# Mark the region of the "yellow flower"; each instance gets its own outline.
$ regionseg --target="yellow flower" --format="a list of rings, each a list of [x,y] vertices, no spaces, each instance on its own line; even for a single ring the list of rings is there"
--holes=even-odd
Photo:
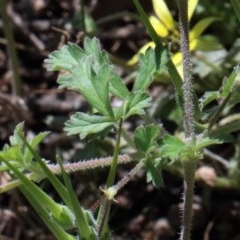
[[[177,24],[174,20],[171,13],[164,0],[152,0],[155,15],[151,15],[149,18],[150,21],[157,34],[164,40],[168,39],[171,41],[179,41],[179,32]],[[208,17],[201,20],[190,30],[189,39],[190,42],[189,45],[191,51],[197,50],[200,46],[199,38],[203,32],[212,22],[218,19],[214,17]],[[138,61],[140,54],[145,52],[148,47],[155,47],[154,42],[149,42],[143,46],[127,63],[128,66],[134,66]],[[181,75],[182,75],[182,54],[178,51],[172,55],[172,60]],[[188,17],[189,21],[190,21],[196,7],[198,3],[198,0],[188,0]],[[211,48],[211,46],[208,47]],[[213,49],[208,49],[211,50]]]

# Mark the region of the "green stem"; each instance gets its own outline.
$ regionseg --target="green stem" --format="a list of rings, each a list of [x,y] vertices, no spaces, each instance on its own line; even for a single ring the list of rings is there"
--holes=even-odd
[[[186,138],[192,137],[193,139],[195,136],[194,129],[193,108],[194,104],[193,103],[193,95],[192,74],[192,65],[189,47],[189,36],[188,15],[188,4],[187,0],[178,0],[179,10],[179,21],[181,38],[181,42],[180,42],[183,59],[183,73],[184,79],[183,84],[184,106],[184,129]]]
[[[132,170],[115,185],[106,190],[106,191],[103,199],[103,197],[99,200],[102,201],[101,208],[99,209],[103,209],[101,215],[99,216],[98,223],[99,221],[98,228],[98,232],[101,237],[101,239],[106,239],[108,234],[107,229],[107,224],[110,211],[111,207],[112,199],[112,195],[110,198],[106,193],[110,188],[113,190],[114,190],[114,197],[120,189],[124,187],[139,171],[144,165],[143,162],[140,161]]]
[[[184,198],[183,211],[182,226],[180,239],[183,240],[190,240],[191,230],[192,217],[193,213],[192,208],[193,201],[194,187],[194,180],[196,165],[196,161],[195,159],[191,159],[188,161],[184,161],[183,164],[183,169],[184,187],[183,200]]]
[[[189,47],[189,36],[188,13],[188,0],[178,0],[180,33],[181,37],[180,43],[183,59],[183,74],[184,78],[183,85],[184,111],[184,131],[187,145],[189,141],[190,143],[189,139],[193,140],[195,139],[194,122],[194,97],[192,81],[192,65]],[[183,160],[182,164],[183,164],[184,189],[183,198],[183,213],[181,235],[180,240],[190,240],[191,231],[192,215],[192,209],[194,189],[194,179],[197,161],[197,158],[193,159]]]
[[[12,83],[12,94],[16,96],[21,96],[22,94],[22,84],[19,72],[20,66],[19,68],[19,63],[15,46],[15,40],[14,42],[13,32],[9,22],[9,19],[7,15],[7,0],[1,0],[0,3],[0,13],[2,17],[3,23],[3,28],[5,36],[7,40],[7,48],[10,60],[11,68],[13,74]]]
[[[63,165],[65,172],[69,174],[74,172],[85,171],[97,168],[102,168],[110,165],[112,161],[112,157],[107,157],[105,158],[101,158],[93,159],[86,161],[81,161],[74,163],[68,163]],[[0,185],[0,193],[2,193],[10,190],[21,185],[22,184],[21,180],[13,180],[4,184]],[[123,155],[119,155],[118,158],[118,164],[126,164],[132,161],[132,157],[129,155],[125,154]],[[47,176],[37,174],[35,173],[30,173],[26,175],[25,176],[30,180],[38,182]],[[53,174],[57,174],[57,175],[61,174],[61,169],[59,165],[57,165],[49,164],[48,167],[51,171]],[[5,167],[4,170],[8,170],[8,167]]]
[[[98,231],[98,236],[100,236],[100,239],[109,239],[108,235],[109,235],[108,227],[107,223],[108,224],[109,215],[111,206],[112,200],[105,198],[103,202],[101,203],[100,210],[98,217],[98,226],[97,233]]]
[[[105,198],[101,205],[99,210],[97,222],[98,224],[98,232],[101,239],[105,239],[105,238],[108,234],[108,228],[107,224],[108,222],[111,205],[111,203],[112,201],[106,198]],[[115,179],[117,167],[118,160],[118,156],[120,151],[120,144],[122,129],[122,120],[121,118],[119,125],[118,133],[117,138],[116,144],[113,157],[110,168],[106,184],[106,188],[113,186]]]
[[[118,157],[120,150],[120,144],[122,129],[122,120],[121,118],[119,125],[118,133],[117,137],[116,146],[114,152],[113,158],[111,164],[108,177],[107,179],[106,186],[107,188],[113,185],[115,180],[117,165],[118,161]]]

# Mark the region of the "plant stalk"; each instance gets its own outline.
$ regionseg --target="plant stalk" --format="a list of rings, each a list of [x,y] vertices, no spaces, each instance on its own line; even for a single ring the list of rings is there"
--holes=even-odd
[[[85,161],[80,161],[73,163],[71,163],[63,164],[64,171],[69,174],[74,172],[85,171],[94,169],[98,168],[102,168],[110,165],[112,161],[112,157],[107,157],[105,158],[98,158]],[[0,185],[0,194],[4,192],[6,192],[12,189],[21,185],[22,183],[20,180],[16,179]],[[47,176],[37,174],[37,173],[32,172],[25,175],[28,179],[37,182],[41,180]],[[130,155],[125,154],[123,155],[119,155],[118,158],[118,164],[126,164],[132,161],[133,161]],[[59,165],[49,164],[48,163],[48,168],[50,169],[53,174],[60,175],[61,173],[61,169]],[[6,169],[0,170],[0,172],[4,170],[8,170],[7,166]]]
[[[112,201],[106,198],[105,198],[101,205],[99,210],[97,222],[98,226],[98,231],[100,238],[101,239],[105,239],[105,235],[106,237],[108,233],[108,228],[107,224],[108,222],[111,205]],[[114,152],[112,161],[111,163],[109,172],[106,184],[106,188],[113,186],[115,179],[117,167],[118,160],[118,156],[120,151],[120,143],[122,131],[122,118],[119,123],[119,127],[118,131],[116,144]]]
[[[191,229],[193,212],[192,209],[193,202],[194,188],[194,179],[196,166],[196,162],[195,158],[185,162],[183,162],[183,168],[184,188],[183,197],[184,199],[182,213],[182,226],[180,239],[183,240],[190,240],[191,238]]]
[[[184,79],[183,84],[184,113],[184,129],[186,144],[191,141],[195,139],[194,122],[194,105],[192,77],[192,65],[189,47],[189,36],[188,13],[188,0],[178,0],[179,16],[179,23],[181,39],[180,41],[181,49],[183,60],[183,75]],[[191,240],[191,230],[192,216],[193,212],[192,209],[194,189],[194,179],[197,159],[188,159],[183,161],[183,176],[184,178],[183,209],[182,226],[180,238],[182,240]]]
[[[188,1],[186,0],[178,0],[179,12],[179,23],[181,39],[180,43],[183,61],[183,76],[184,78],[183,85],[184,109],[184,125],[185,137],[187,138],[191,137],[193,138],[195,137],[193,120],[194,112],[193,105],[194,107],[193,100],[193,95],[192,72],[192,64],[190,52],[189,47],[189,35],[188,12]]]
[[[120,142],[122,131],[122,119],[121,119],[119,124],[119,128],[117,138],[116,145],[113,157],[110,168],[109,173],[107,180],[106,186],[107,188],[113,185],[115,180],[117,165],[118,161],[118,157],[120,150]]]

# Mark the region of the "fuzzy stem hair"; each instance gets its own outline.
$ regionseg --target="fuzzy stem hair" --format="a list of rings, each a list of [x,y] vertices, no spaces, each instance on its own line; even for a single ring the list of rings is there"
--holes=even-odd
[[[177,0],[179,9],[179,23],[181,39],[180,42],[183,61],[183,78],[184,76],[183,85],[184,111],[184,131],[187,145],[190,141],[195,139],[194,122],[193,95],[192,72],[192,65],[190,52],[189,47],[189,35],[188,12],[188,0]],[[183,209],[182,226],[180,238],[182,240],[191,240],[191,227],[193,211],[192,209],[194,190],[194,178],[196,166],[197,159],[188,159],[183,161],[183,179],[184,177]]]
[[[186,138],[192,137],[193,138],[195,137],[194,128],[194,119],[193,115],[194,111],[193,106],[194,106],[193,101],[193,95],[192,72],[192,64],[190,52],[189,47],[189,34],[188,13],[187,0],[178,0],[179,12],[179,24],[181,37],[181,41],[180,42],[183,61],[183,80],[184,78],[183,84],[184,106],[184,129]]]

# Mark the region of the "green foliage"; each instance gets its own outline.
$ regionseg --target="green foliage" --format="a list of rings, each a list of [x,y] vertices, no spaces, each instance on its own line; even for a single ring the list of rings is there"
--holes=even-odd
[[[59,86],[74,90],[79,91],[84,97],[89,104],[97,113],[93,115],[89,115],[85,113],[76,113],[70,120],[66,122],[66,126],[65,130],[70,134],[80,134],[81,139],[93,134],[109,130],[121,119],[126,119],[133,115],[144,115],[144,109],[150,105],[150,99],[146,93],[147,88],[151,83],[153,79],[153,74],[158,70],[164,68],[168,59],[165,47],[160,53],[150,48],[141,58],[139,69],[132,92],[129,91],[115,71],[113,66],[109,62],[106,52],[101,50],[99,42],[96,38],[85,38],[83,49],[70,43],[58,51],[54,51],[45,62],[47,63],[49,71],[66,71],[58,77]],[[118,107],[113,107],[110,101],[111,94],[122,101],[122,105]]]
[[[162,157],[160,153],[159,152],[159,146],[157,142],[157,141],[160,136],[160,135],[162,128],[161,126],[152,124],[148,124],[150,125],[142,126],[138,127],[135,131],[134,140],[135,145],[137,149],[142,155],[142,161],[145,163],[147,179],[147,182],[152,182],[153,185],[158,188],[163,186],[163,181],[162,177],[161,172],[164,167],[166,162],[160,157]]]
[[[136,129],[134,137],[134,142],[136,146],[137,150],[143,153],[148,153],[146,152],[151,151],[151,149],[156,147],[156,141],[159,136],[160,132],[160,127],[153,124],[149,125],[143,126],[141,126]]]
[[[0,170],[7,170],[14,180],[18,180],[22,183],[20,189],[58,240],[84,239],[88,240],[99,239],[109,239],[108,221],[112,202],[119,189],[114,188],[122,184],[114,184],[118,159],[121,149],[121,141],[123,137],[135,153],[131,155],[140,165],[145,167],[147,182],[151,182],[156,187],[164,186],[161,171],[167,166],[171,168],[179,160],[184,167],[186,163],[196,163],[202,159],[205,148],[228,141],[230,134],[240,129],[240,114],[228,115],[235,105],[240,102],[239,93],[239,84],[236,79],[239,71],[239,67],[235,68],[229,76],[223,80],[221,89],[213,91],[206,91],[199,100],[194,94],[194,109],[197,113],[194,119],[196,134],[190,138],[184,137],[181,114],[183,106],[183,91],[182,80],[170,57],[167,49],[163,44],[138,1],[133,0],[154,42],[156,47],[147,49],[145,53],[140,55],[136,77],[131,91],[127,88],[109,60],[108,55],[101,47],[98,39],[85,37],[82,48],[72,43],[65,44],[60,50],[53,51],[45,61],[48,67],[48,71],[60,71],[58,82],[61,88],[65,88],[79,92],[91,108],[88,112],[78,112],[74,114],[66,121],[64,130],[70,135],[77,134],[83,139],[89,137],[104,137],[111,129],[113,133],[117,132],[113,156],[106,184],[107,190],[103,192],[103,197],[97,202],[100,206],[95,220],[95,214],[81,206],[60,158],[58,160],[64,184],[55,175],[47,162],[39,156],[36,150],[40,142],[46,137],[48,133],[41,133],[31,139],[24,139],[23,123],[17,125],[9,144],[5,145],[0,154],[1,165]],[[156,121],[146,114],[146,109],[152,107],[152,100],[148,93],[148,89],[152,82],[156,73],[168,71],[172,79],[178,104],[173,105],[170,98],[161,98],[162,104],[160,116],[155,112],[152,116],[169,120],[178,125],[171,135],[162,124],[152,123]],[[28,174],[33,174],[37,180],[47,178],[60,196],[62,203],[58,203],[47,194],[30,178]],[[125,131],[123,121],[128,120],[131,115],[142,119],[141,126],[136,127],[133,138]],[[192,29],[193,38],[199,37],[205,28],[217,19],[210,17],[199,21]],[[237,184],[232,179],[239,178],[239,171],[236,159],[233,159],[227,167],[232,183]],[[123,180],[123,185],[136,173],[133,169]],[[67,232],[73,228],[76,232],[77,237]],[[238,1],[231,1],[237,10]],[[118,107],[113,104],[113,99],[119,102]],[[106,195],[108,191],[112,193],[111,197]],[[224,120],[227,124],[222,124],[219,120]],[[212,47],[215,41],[211,39]],[[152,124],[145,123],[146,119]]]
[[[88,214],[86,214],[84,209],[79,205],[78,200],[76,205],[76,199],[74,204],[72,204],[73,199],[77,196],[71,192],[69,184],[65,187],[51,171],[26,139],[23,136],[21,131],[18,136],[15,132],[14,139],[21,142],[23,148],[27,149],[31,155],[36,161],[38,163],[38,167],[46,176],[59,194],[66,205],[60,204],[56,202],[35,184],[30,180],[13,165],[8,161],[4,158],[1,157],[1,161],[7,165],[10,170],[14,173],[17,178],[21,180],[23,184],[20,188],[37,212],[41,213],[40,215],[44,222],[46,223],[53,233],[59,240],[63,239],[67,239],[71,240],[77,238],[67,233],[65,230],[74,229],[77,225],[79,232],[79,236],[81,235],[83,239],[96,239],[96,234],[95,230],[89,222],[88,218]],[[65,175],[65,183],[67,181]]]
[[[37,163],[33,161],[33,156],[29,150],[24,143],[20,136],[24,135],[23,127],[24,129],[24,125],[23,123],[19,123],[16,127],[12,136],[10,136],[10,144],[5,144],[2,151],[0,151],[0,157],[5,159],[9,159],[9,162],[22,172],[26,170],[31,171],[37,171],[38,167]],[[48,134],[48,132],[42,132],[37,135],[33,138],[29,140],[29,144],[32,148],[36,149],[39,144]],[[4,169],[4,165],[5,164],[1,165],[1,169]]]
[[[154,79],[153,76],[155,72],[159,69],[163,70],[164,69],[166,64],[169,60],[169,56],[168,53],[167,48],[163,48],[163,49],[160,55],[159,52],[155,51],[151,48],[148,48],[143,56],[143,54],[140,55],[139,64],[139,70],[137,74],[137,76],[135,80],[133,89],[136,90],[146,90]]]
[[[58,160],[59,164],[60,164],[62,173],[67,191],[67,195],[69,196],[69,208],[74,212],[76,220],[76,224],[79,234],[80,237],[84,239],[94,240],[94,239],[98,238],[97,235],[96,228],[97,228],[95,219],[89,214],[89,211],[85,211],[80,205],[77,197],[71,184],[70,179],[67,175],[60,160]]]
[[[93,114],[79,112],[75,114],[66,122],[65,129],[68,134],[79,134],[82,139],[90,135],[99,136],[103,133],[107,133],[110,129],[114,128],[121,133],[121,121],[126,119],[134,115],[145,115],[145,108],[149,107],[151,100],[146,91],[153,80],[153,76],[156,71],[164,69],[168,59],[167,49],[163,48],[161,52],[151,49],[148,50],[145,55],[142,55],[137,76],[133,88],[131,92],[127,89],[109,61],[105,52],[100,47],[99,41],[95,38],[91,39],[85,37],[83,48],[70,44],[63,46],[61,50],[53,52],[46,61],[49,71],[65,71],[58,77],[58,83],[63,87],[80,92],[88,103],[93,109]],[[144,154],[143,160],[146,164],[148,175],[148,180],[153,182],[158,187],[162,185],[162,179],[158,169],[163,169],[153,161],[157,153],[156,146],[156,139],[159,134],[160,128],[154,125],[150,125],[145,128],[136,130],[135,142],[142,153],[146,150]],[[110,187],[114,180],[119,149],[120,137],[116,146],[112,164],[110,170],[107,185]],[[114,107],[109,100],[113,97],[118,98],[121,102],[120,106]],[[70,192],[69,194],[73,194],[70,184],[63,173],[65,177],[65,183]],[[145,147],[146,142],[141,142],[141,136],[147,137],[148,147]],[[99,215],[104,215],[105,207],[101,207]],[[99,234],[102,236],[106,234],[105,226]],[[78,208],[73,211],[78,212]],[[75,199],[73,195],[71,199]],[[76,199],[74,201],[76,206]]]
[[[108,116],[92,115],[86,114],[81,112],[78,112],[71,117],[70,120],[67,121],[65,125],[65,129],[68,133],[69,134],[76,134],[80,133],[80,136],[82,139],[91,134],[99,133],[106,129],[107,128],[111,127],[115,124],[114,123]]]
[[[162,145],[161,152],[161,156],[168,158],[170,158],[172,160],[176,160],[178,158],[181,151],[185,145],[183,141],[176,137],[171,135],[166,135],[163,140]]]
[[[159,188],[164,186],[163,180],[162,176],[161,171],[162,170],[164,166],[163,167],[162,165],[160,169],[159,166],[154,165],[154,164],[149,158],[146,162],[146,170],[147,182],[150,183],[150,182],[152,183],[154,187]]]
[[[65,214],[67,214],[66,210],[63,215],[63,207],[56,203],[42,190],[38,187],[23,174],[13,165],[9,162],[3,158],[1,158],[1,162],[2,160],[16,176],[19,179],[24,183],[20,188],[34,208],[38,212],[40,216],[47,225],[54,235],[60,240],[67,239],[71,240],[75,239],[74,237],[65,232],[64,228],[69,226],[73,222],[70,216]]]
[[[217,91],[206,91],[203,96],[199,101],[200,103],[200,108],[202,109],[204,108],[213,101],[215,100],[218,101],[221,99],[225,99],[231,94],[236,93],[235,89],[236,83],[236,78],[239,71],[239,66],[236,66],[228,78],[224,78],[222,85],[222,87]]]
[[[144,115],[145,113],[144,109],[150,105],[150,100],[151,100],[148,95],[140,90],[139,91],[137,90],[132,94],[127,97],[124,103],[123,107],[122,118],[125,119],[133,115]]]

